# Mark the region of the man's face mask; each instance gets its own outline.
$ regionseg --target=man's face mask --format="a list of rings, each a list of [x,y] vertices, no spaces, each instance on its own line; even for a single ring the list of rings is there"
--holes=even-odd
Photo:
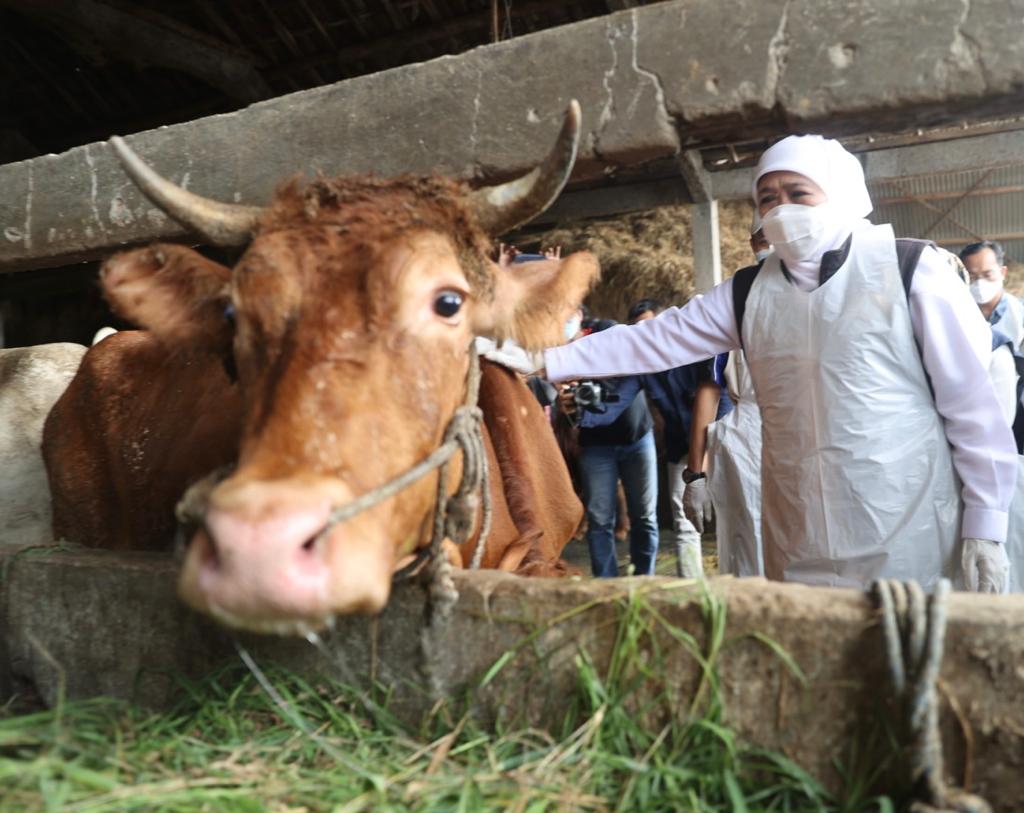
[[[811,257],[832,234],[836,227],[836,211],[830,203],[826,202],[816,206],[809,206],[797,204],[782,204],[768,211],[762,218],[762,226],[765,237],[775,248],[783,259],[800,260]]]
[[[576,335],[579,332],[581,324],[581,318],[577,315],[570,318],[564,325],[564,334],[566,341],[571,341]]]
[[[969,284],[969,289],[976,303],[980,305],[990,302],[999,295],[1003,288],[1003,283],[1002,279],[991,280],[980,278]]]
[[[766,249],[761,249],[755,252],[755,258],[757,263],[763,262],[768,256],[771,252],[771,248],[764,248]]]

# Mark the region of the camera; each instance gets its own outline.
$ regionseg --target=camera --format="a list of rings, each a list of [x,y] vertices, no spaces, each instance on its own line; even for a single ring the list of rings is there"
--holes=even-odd
[[[584,410],[596,413],[605,413],[607,409],[607,404],[617,402],[620,397],[599,381],[585,380],[567,387],[567,391],[572,394],[575,403],[579,412]]]
[[[596,381],[585,380],[580,382],[570,389],[573,393],[575,402],[580,409],[594,408],[602,405],[605,399],[605,394],[604,389],[600,383]]]

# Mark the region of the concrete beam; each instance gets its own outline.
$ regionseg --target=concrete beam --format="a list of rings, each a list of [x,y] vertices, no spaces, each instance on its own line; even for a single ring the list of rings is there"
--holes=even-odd
[[[635,184],[618,185],[563,193],[549,209],[529,223],[528,230],[534,230],[539,227],[548,227],[566,221],[605,217],[671,205],[687,204],[693,202],[681,178],[648,181]]]
[[[714,199],[713,189],[710,175],[704,167],[700,151],[695,149],[688,149],[681,152],[678,159],[678,167],[694,202],[707,202]]]
[[[751,200],[751,188],[754,172],[752,167],[708,173],[710,177],[713,198],[717,200]]]
[[[176,674],[196,678],[236,657],[231,636],[178,604],[174,592],[175,566],[169,557],[31,549],[0,554],[0,704],[10,691],[35,689],[50,704],[63,692],[71,699],[106,695],[160,707],[177,700]],[[855,737],[892,716],[877,615],[867,597],[860,592],[726,578],[712,581],[711,594],[726,610],[725,644],[717,661],[726,721],[746,742],[781,751],[834,789],[841,787],[835,761],[845,759]],[[495,572],[455,573],[459,598],[449,625],[438,636],[432,673],[444,695],[460,699],[502,654],[535,636],[473,701],[474,712],[486,721],[513,715],[519,723],[556,728],[577,682],[575,655],[586,651],[602,675],[614,645],[617,622],[629,600],[648,602],[668,624],[706,641],[705,600],[699,587],[663,578],[600,580],[527,580]],[[966,757],[973,765],[973,789],[985,795],[998,811],[1017,811],[1024,794],[1024,672],[1024,598],[954,594],[949,601],[949,623],[941,675],[947,771],[959,782]],[[420,641],[425,591],[417,584],[398,586],[385,612],[376,619],[348,618],[327,639],[326,655],[300,640],[239,636],[261,665],[275,661],[303,674],[327,674],[357,685],[372,677],[393,687],[394,711],[416,720],[433,701],[416,688],[425,685]],[[675,713],[686,714],[700,679],[700,668],[659,623],[650,623]],[[765,642],[783,647],[808,679],[802,684]],[[882,761],[881,738],[863,756]],[[963,753],[965,731],[970,735],[969,755]]]
[[[930,125],[1016,110],[1024,80],[1024,40],[1007,20],[1024,16],[1024,0],[908,0],[900,3],[836,0],[678,0],[633,9],[419,64],[407,66],[259,103],[241,111],[142,133],[130,140],[134,147],[161,172],[201,194],[249,203],[266,203],[278,182],[299,172],[332,174],[372,171],[382,174],[438,171],[476,178],[503,178],[526,170],[545,153],[569,97],[578,97],[584,109],[584,136],[577,178],[678,153],[681,149],[809,129],[835,134]],[[99,256],[124,245],[186,236],[139,196],[121,172],[105,144],[94,144],[0,168],[0,271],[52,266]]]
[[[910,178],[944,172],[979,169],[1024,163],[1024,131],[1014,131],[958,139],[954,140],[879,150],[865,153],[864,158],[865,173],[869,183],[899,178]]]

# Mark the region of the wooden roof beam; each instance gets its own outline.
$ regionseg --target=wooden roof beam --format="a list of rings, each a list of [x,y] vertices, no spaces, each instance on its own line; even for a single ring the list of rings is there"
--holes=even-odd
[[[293,62],[275,66],[268,73],[274,76],[289,74],[301,68],[328,63],[341,64],[358,60],[373,59],[395,48],[408,49],[443,37],[456,37],[474,30],[486,30],[490,23],[490,10],[467,13],[432,26],[404,30],[388,36],[376,38],[370,41],[309,55]],[[520,16],[550,8],[550,0],[529,0],[513,6],[513,16]]]

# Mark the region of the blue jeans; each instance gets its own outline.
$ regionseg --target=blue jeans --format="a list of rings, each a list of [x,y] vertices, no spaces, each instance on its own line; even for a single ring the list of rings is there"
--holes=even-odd
[[[579,466],[588,521],[587,539],[593,575],[597,577],[616,577],[618,573],[614,536],[617,482],[622,479],[631,524],[630,539],[630,558],[636,575],[650,575],[654,573],[659,538],[656,512],[657,504],[657,463],[653,434],[649,432],[631,445],[586,446],[581,449]]]

